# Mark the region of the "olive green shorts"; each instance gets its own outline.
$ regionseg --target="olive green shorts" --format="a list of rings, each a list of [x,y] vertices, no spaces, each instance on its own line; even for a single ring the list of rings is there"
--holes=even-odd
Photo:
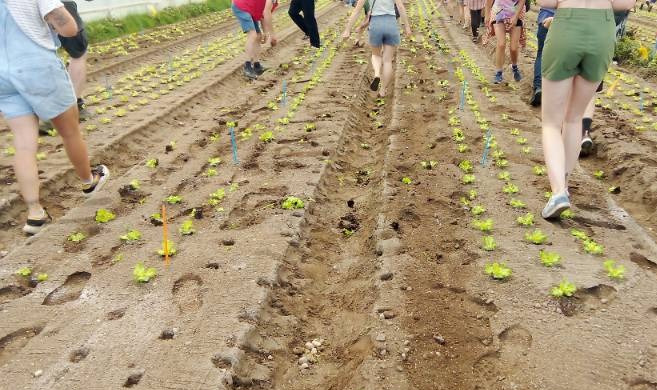
[[[544,78],[553,81],[560,81],[578,75],[592,82],[599,82],[603,79],[613,58],[615,43],[615,24],[613,11],[609,9],[593,9],[565,8],[558,9],[548,32],[542,56],[541,71]]]

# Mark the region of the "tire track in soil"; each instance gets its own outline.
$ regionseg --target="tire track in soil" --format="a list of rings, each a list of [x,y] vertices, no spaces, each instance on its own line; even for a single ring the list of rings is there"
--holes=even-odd
[[[193,88],[187,95],[178,94],[175,103],[162,107],[159,113],[135,125],[100,145],[100,150],[92,150],[92,164],[102,162],[110,167],[113,177],[120,177],[131,167],[141,161],[147,153],[165,140],[176,140],[170,133],[167,126],[180,126],[181,121],[202,116],[199,112],[204,110],[204,102],[223,97],[224,91],[239,90],[243,80],[241,73],[241,59],[233,59],[214,75],[209,76],[213,79],[201,87]],[[76,188],[77,179],[71,167],[66,165],[63,170],[59,170],[41,183],[41,196],[44,205],[55,218],[65,215],[68,210],[78,204],[82,198]],[[17,227],[17,221],[22,219],[25,212],[19,194],[12,194],[0,208],[1,213],[0,220],[0,249],[11,249],[21,242],[26,240]],[[295,43],[295,38],[301,35],[295,25],[286,29],[279,37],[279,43],[276,47],[265,52],[271,58],[282,55],[285,59],[286,54]],[[251,90],[249,95],[237,95],[238,102],[256,101],[258,91]],[[332,18],[331,12],[338,6],[330,5],[318,16],[318,20],[325,17]],[[267,76],[266,83],[271,83],[272,79]]]

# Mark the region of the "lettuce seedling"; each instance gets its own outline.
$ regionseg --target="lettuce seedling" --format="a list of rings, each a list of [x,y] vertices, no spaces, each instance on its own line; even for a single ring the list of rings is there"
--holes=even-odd
[[[430,160],[432,161],[421,161],[421,163],[420,163],[423,168],[429,170],[433,169],[438,164],[437,161],[436,161]]]
[[[274,137],[273,132],[271,131],[265,131],[267,132],[263,132],[259,137],[260,140],[265,143],[269,143],[273,141]]]
[[[140,240],[142,236],[140,232],[138,230],[132,229],[134,230],[130,230],[125,234],[120,236],[120,240],[127,242],[132,242]]]
[[[606,271],[608,276],[613,279],[623,279],[624,277],[625,267],[622,265],[616,266],[616,262],[613,260],[608,260],[604,261],[603,266]]]
[[[499,172],[497,176],[499,180],[507,181],[511,180],[511,176],[509,172],[507,171],[501,171],[503,172]]]
[[[521,152],[524,154],[530,154],[532,151],[532,147],[528,146],[521,148]]]
[[[36,278],[39,283],[47,281],[49,277],[47,273],[39,273]]]
[[[589,241],[590,239],[586,233],[577,229],[574,229],[574,228],[570,230],[571,235],[583,241]]]
[[[232,192],[230,193],[237,191],[239,188],[239,184],[237,183],[231,183],[229,187],[229,192]]]
[[[210,167],[203,173],[204,176],[209,177],[213,177],[217,175],[218,173],[217,169]]]
[[[149,168],[156,168],[159,164],[159,163],[158,159],[152,158],[154,159],[148,159],[146,163],[146,166]]]
[[[510,205],[514,208],[519,209],[526,208],[526,204],[522,201],[517,199],[511,199],[509,202]]]
[[[212,133],[209,138],[210,142],[214,143],[218,141],[220,139],[220,135],[216,133]]]
[[[469,200],[473,201],[476,200],[476,199],[478,195],[477,190],[473,189],[470,189],[468,192],[468,196]]]
[[[289,196],[282,202],[281,207],[284,209],[288,210],[299,209],[303,209],[305,206],[305,204],[300,198],[292,196]]]
[[[544,244],[547,240],[547,236],[539,229],[537,229],[531,232],[527,232],[525,235],[525,239],[529,242],[537,245]]]
[[[215,206],[222,202],[225,196],[225,191],[222,187],[210,195],[210,199],[208,203],[211,206]]]
[[[595,255],[600,255],[604,253],[604,247],[594,241],[589,239],[589,240],[583,242],[583,248],[587,253]]]
[[[208,159],[208,164],[212,167],[217,167],[220,163],[221,165],[222,160],[220,157],[213,157]]]
[[[403,177],[401,180],[402,183],[408,185],[412,184],[412,180],[408,177]]]
[[[520,130],[517,128],[513,128],[510,130],[510,134],[514,136],[516,136],[520,135]]]
[[[525,145],[528,141],[528,139],[524,137],[520,137],[516,138],[516,143],[520,145]]]
[[[493,230],[493,220],[489,218],[490,219],[483,220],[475,219],[472,223],[475,228],[483,232],[487,233]]]
[[[80,232],[76,232],[71,234],[67,237],[67,240],[74,243],[78,243],[82,241],[86,238],[86,235],[84,233]]]
[[[560,214],[560,218],[563,219],[570,219],[574,218],[575,214],[574,213],[571,209],[566,209]]]
[[[519,225],[526,226],[533,226],[534,224],[534,216],[532,213],[528,213],[523,216],[519,216],[516,220]]]
[[[560,282],[558,286],[553,287],[551,291],[551,295],[556,298],[569,297],[573,296],[577,289],[576,288],[575,284],[571,283],[565,279]]]
[[[503,151],[499,150],[494,150],[491,155],[494,160],[497,160],[502,159],[505,157],[505,153]]]
[[[195,233],[195,229],[193,227],[193,221],[191,220],[187,220],[182,223],[182,224],[179,229],[179,230],[182,235],[191,235]]]
[[[47,154],[44,152],[41,152],[37,153],[35,157],[36,157],[37,161],[41,161],[46,159],[47,158]]]
[[[598,170],[593,173],[594,177],[601,180],[604,179],[605,175],[604,171],[600,170]]]
[[[169,204],[174,205],[172,204],[177,204],[181,203],[183,199],[181,196],[175,195],[171,195],[164,199]]]
[[[454,128],[453,131],[453,140],[458,143],[464,142],[465,138],[463,131],[459,128]]]
[[[307,132],[311,132],[315,130],[316,130],[316,124],[314,123],[307,123],[305,126],[305,131]]]
[[[497,244],[493,236],[484,236],[483,239],[482,248],[486,251],[492,251],[496,249],[497,248]]]
[[[619,186],[612,186],[608,188],[608,192],[614,194],[619,194],[621,191]]]
[[[540,176],[544,176],[547,172],[547,171],[546,167],[536,165],[538,166],[534,166],[532,170],[535,175]]]
[[[167,243],[168,255],[171,256],[175,255],[177,252],[174,243],[169,240],[167,240]],[[165,256],[164,243],[163,241],[162,245],[162,249],[158,250],[158,254],[163,257]]]
[[[140,181],[136,179],[130,181],[129,185],[131,189],[135,191],[140,189]]]
[[[477,205],[471,209],[471,213],[476,216],[483,214],[486,210],[483,206]]]
[[[509,182],[503,187],[503,192],[507,194],[514,194],[519,192],[519,188],[514,184]]]
[[[553,252],[549,252],[541,250],[539,253],[540,256],[540,260],[543,265],[547,267],[552,267],[560,263],[562,257],[558,254]]]
[[[16,273],[17,275],[28,278],[32,273],[32,269],[29,267],[22,267]]]
[[[146,283],[157,276],[157,272],[155,268],[152,267],[146,268],[142,262],[140,262],[135,265],[133,272],[133,276],[134,280],[138,283]]]
[[[458,152],[460,153],[464,153],[469,150],[469,147],[467,145],[463,144],[458,144],[457,147]]]
[[[485,264],[485,273],[490,276],[494,279],[498,280],[502,280],[506,279],[511,276],[512,270],[503,263],[494,262]]]
[[[469,160],[464,160],[460,162],[458,166],[464,173],[472,173],[473,171],[473,165],[471,161]]]
[[[461,197],[460,200],[461,204],[465,207],[470,207],[470,201],[465,197]]]
[[[106,117],[104,117],[100,119],[100,123],[103,124],[107,124],[111,123],[111,119]]]
[[[509,166],[508,160],[504,159],[498,159],[500,160],[496,160],[496,166],[500,168],[505,168]]]
[[[50,137],[54,137],[58,135],[58,133],[56,129],[50,129],[46,131],[47,133]]]
[[[268,108],[273,111],[278,110],[278,106],[275,102],[271,101],[267,103],[267,106]]]
[[[366,143],[361,143],[360,147],[365,150],[369,150],[370,149],[370,145]]]
[[[355,231],[350,229],[344,228],[342,232],[345,237],[348,238],[352,236],[355,232]]]
[[[96,213],[95,217],[95,221],[99,223],[106,223],[115,219],[116,215],[110,211],[105,209],[99,209]]]
[[[475,175],[470,174],[466,174],[462,176],[461,182],[464,184],[471,184],[475,182]]]
[[[448,121],[448,124],[451,126],[457,126],[461,123],[460,119],[456,116],[451,116]]]

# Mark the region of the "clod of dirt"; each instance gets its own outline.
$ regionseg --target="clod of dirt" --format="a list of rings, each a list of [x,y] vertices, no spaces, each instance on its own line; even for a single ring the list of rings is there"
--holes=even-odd
[[[349,208],[353,208],[355,204],[355,201],[352,199],[351,199],[347,201],[347,205]]]
[[[172,329],[164,329],[159,337],[160,340],[170,340],[175,338],[177,331],[176,327]]]
[[[144,368],[133,373],[128,377],[123,385],[123,387],[130,388],[138,384],[142,378],[145,373],[145,372]]]
[[[227,353],[223,353],[219,352],[214,355],[211,359],[212,363],[216,368],[227,369],[233,367],[233,365],[237,364],[238,360],[237,356],[235,354]]]
[[[162,226],[163,224],[164,223],[160,220],[152,217],[150,217],[149,222],[154,226]]]
[[[387,272],[380,275],[380,280],[385,281],[389,281],[393,279],[394,274],[391,272]]]
[[[233,246],[235,243],[234,239],[224,239],[223,241],[222,239],[222,244],[225,246]]]
[[[118,192],[124,202],[125,201],[131,203],[137,203],[147,196],[147,194],[140,190],[136,190],[129,184],[119,188]]]
[[[434,335],[433,336],[433,340],[439,344],[441,345],[445,345],[446,342],[443,336],[436,334]]]
[[[167,144],[165,147],[165,153],[168,153],[173,152],[174,149],[173,145]]]
[[[569,297],[563,297],[559,298],[558,302],[561,313],[568,317],[574,316],[577,312],[578,304],[575,298]]]
[[[87,357],[91,350],[87,347],[81,347],[71,352],[70,356],[69,357],[69,361],[73,363],[77,363],[83,360]]]
[[[400,228],[400,227],[399,223],[395,221],[396,222],[392,222],[390,225],[392,229],[398,232]]]
[[[358,230],[360,226],[359,220],[358,219],[353,213],[349,213],[341,218],[338,227],[341,230],[345,230],[343,229],[349,230],[354,232]]]
[[[110,321],[115,320],[117,320],[121,318],[125,315],[126,308],[119,308],[121,309],[114,310],[106,314],[106,319]]]
[[[221,267],[220,266],[218,263],[212,262],[213,263],[208,263],[205,267],[206,269],[210,269],[217,270]]]

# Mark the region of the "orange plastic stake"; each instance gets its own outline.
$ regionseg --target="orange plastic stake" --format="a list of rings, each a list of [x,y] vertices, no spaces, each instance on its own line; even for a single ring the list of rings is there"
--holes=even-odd
[[[165,264],[168,268],[169,264],[169,252],[168,239],[167,218],[166,211],[166,207],[163,203],[162,207],[162,211],[163,231],[163,248],[165,255]]]

